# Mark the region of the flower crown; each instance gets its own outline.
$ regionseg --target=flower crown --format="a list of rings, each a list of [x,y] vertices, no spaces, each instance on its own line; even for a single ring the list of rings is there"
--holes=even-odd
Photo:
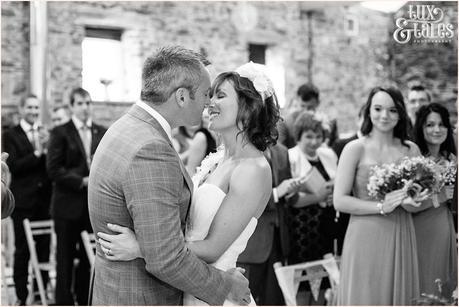
[[[253,84],[255,88],[262,98],[263,102],[274,94],[274,90],[273,85],[271,81],[268,77],[265,72],[265,68],[263,65],[254,63],[251,61],[243,65],[236,69],[236,72],[242,77],[249,79]]]

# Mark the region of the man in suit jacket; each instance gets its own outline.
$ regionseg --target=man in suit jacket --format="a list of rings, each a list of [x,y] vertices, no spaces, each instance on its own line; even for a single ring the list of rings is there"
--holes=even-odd
[[[89,172],[92,157],[105,131],[105,128],[92,122],[90,115],[92,102],[89,93],[80,87],[72,91],[70,95],[70,104],[73,116],[70,121],[53,129],[51,133],[48,156],[47,166],[49,174],[53,181],[53,192],[51,204],[51,210],[55,225],[55,229],[57,237],[56,300],[56,305],[74,305],[73,295],[71,289],[74,258],[80,259],[75,272],[74,282],[76,299],[79,305],[86,305],[88,301],[88,296],[90,272],[90,266],[82,244],[80,233],[84,230],[92,233],[88,211],[87,188]]]
[[[220,271],[200,260],[186,248],[182,230],[188,213],[193,187],[191,180],[171,142],[171,128],[183,125],[191,126],[199,124],[204,106],[209,101],[210,78],[200,56],[192,51],[179,47],[161,48],[157,54],[147,59],[143,67],[141,99],[107,131],[94,157],[89,186],[89,205],[91,222],[95,232],[114,233],[107,228],[107,222],[129,227],[134,230],[144,258],[124,262],[107,260],[99,244],[96,252],[93,305],[182,305],[183,292],[187,292],[212,305],[221,305],[228,298],[238,304],[247,304],[250,300],[247,280],[235,269],[226,272]]]
[[[289,252],[289,239],[288,226],[286,221],[287,209],[291,204],[295,203],[298,197],[297,192],[299,185],[296,180],[291,178],[291,174],[287,148],[279,143],[266,150],[265,154],[271,166],[272,176],[273,192],[264,212],[260,217],[254,233],[248,241],[246,249],[238,258],[238,265],[246,269],[246,274],[249,280],[249,287],[255,300],[258,305],[285,305],[282,293],[277,281],[273,267],[274,263],[279,261],[283,262],[287,259]]]
[[[15,237],[15,247],[13,277],[19,305],[25,305],[28,294],[27,286],[28,280],[28,272],[29,252],[22,221],[27,218],[32,221],[49,219],[49,207],[51,192],[51,185],[46,170],[46,144],[48,140],[48,132],[37,124],[40,110],[40,103],[37,97],[31,94],[20,101],[20,112],[22,116],[20,123],[3,134],[3,150],[9,154],[8,163],[12,176],[11,190],[15,198],[15,209],[12,215]],[[43,237],[37,239],[37,252],[39,261],[47,261],[49,257],[49,238]],[[48,279],[47,272],[43,272],[42,276],[46,285]]]
[[[309,82],[300,86],[297,91],[297,102],[289,111],[285,111],[285,115],[282,120],[278,122],[277,127],[279,134],[278,142],[281,143],[289,149],[297,145],[294,136],[294,123],[298,115],[304,111],[308,111],[315,114],[320,103],[319,96],[319,91],[317,87]],[[327,128],[327,144],[332,147],[338,137],[337,119],[332,119],[328,121],[329,125]]]

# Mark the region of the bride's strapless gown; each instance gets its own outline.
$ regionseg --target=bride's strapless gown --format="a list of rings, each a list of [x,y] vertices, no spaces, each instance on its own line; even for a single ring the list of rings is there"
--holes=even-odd
[[[194,193],[188,219],[185,237],[186,241],[196,241],[205,239],[207,235],[214,217],[226,195],[218,186],[212,184],[204,183],[198,187]],[[257,226],[257,219],[253,217],[239,236],[221,256],[216,262],[211,265],[223,271],[236,267],[236,262],[239,256],[245,249],[248,241]],[[185,305],[207,305],[206,303],[189,294],[185,293],[183,303]],[[227,300],[223,305],[236,305]],[[254,305],[254,301],[252,297],[250,305]]]

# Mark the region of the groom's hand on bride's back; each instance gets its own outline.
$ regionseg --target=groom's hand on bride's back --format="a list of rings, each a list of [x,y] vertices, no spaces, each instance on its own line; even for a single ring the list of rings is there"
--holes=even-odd
[[[243,274],[245,270],[241,268],[232,268],[226,272],[230,275],[232,286],[231,290],[228,296],[228,300],[229,300],[238,305],[247,305],[251,302],[249,286],[249,281],[245,278]]]

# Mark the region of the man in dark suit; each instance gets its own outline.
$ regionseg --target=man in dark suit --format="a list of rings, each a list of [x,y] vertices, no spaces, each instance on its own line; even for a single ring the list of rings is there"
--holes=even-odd
[[[265,210],[259,219],[254,233],[248,242],[245,251],[238,257],[238,265],[246,269],[246,275],[249,280],[249,287],[255,300],[257,305],[285,305],[282,293],[277,281],[273,267],[274,263],[279,261],[284,262],[287,258],[289,251],[289,241],[288,226],[286,222],[287,208],[291,204],[295,203],[298,197],[296,193],[299,186],[299,182],[291,177],[290,165],[288,155],[288,151],[286,147],[279,143],[266,150],[265,155],[270,163],[272,174],[273,192]]]
[[[27,218],[32,221],[49,219],[49,208],[51,192],[51,186],[46,171],[46,145],[48,141],[48,132],[37,124],[40,111],[40,103],[37,97],[33,95],[29,95],[20,101],[20,112],[22,116],[20,123],[3,134],[3,150],[10,154],[7,163],[12,174],[11,189],[15,199],[15,209],[12,214],[15,237],[15,246],[13,276],[19,305],[25,305],[28,294],[27,284],[28,274],[29,251],[22,221]],[[36,247],[39,261],[47,261],[49,257],[49,238],[43,237],[37,239]],[[46,272],[41,273],[46,286],[49,277]]]
[[[320,103],[318,87],[310,83],[307,83],[300,86],[297,91],[296,105],[283,116],[284,120],[278,121],[277,127],[279,134],[278,142],[289,148],[296,146],[296,142],[293,136],[293,126],[296,119],[299,114],[304,111],[308,111],[315,114]],[[338,136],[337,122],[336,119],[328,120],[329,127],[327,127],[327,144],[332,147]]]
[[[70,103],[72,114],[71,120],[65,124],[58,126],[52,130],[50,140],[47,165],[48,172],[53,182],[53,193],[51,203],[51,211],[55,224],[55,229],[57,237],[56,300],[56,305],[74,305],[72,290],[72,277],[74,258],[79,260],[78,266],[75,271],[74,288],[76,298],[78,305],[86,305],[88,301],[88,296],[90,273],[90,265],[84,250],[80,234],[84,229],[92,233],[88,210],[88,193],[87,189],[89,172],[92,157],[106,129],[92,122],[91,117],[92,102],[89,93],[80,87],[72,91],[70,95]]]

